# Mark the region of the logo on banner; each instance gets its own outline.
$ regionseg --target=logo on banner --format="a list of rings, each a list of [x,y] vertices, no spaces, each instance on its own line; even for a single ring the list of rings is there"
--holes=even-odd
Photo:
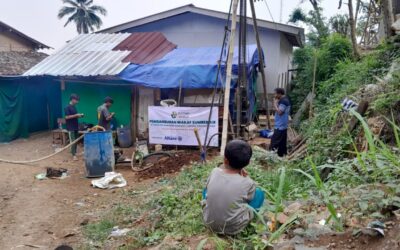
[[[176,113],[178,112],[173,111],[171,114],[171,116],[174,120],[176,118],[178,114]]]
[[[170,141],[181,141],[183,140],[182,136],[165,136],[164,139]]]

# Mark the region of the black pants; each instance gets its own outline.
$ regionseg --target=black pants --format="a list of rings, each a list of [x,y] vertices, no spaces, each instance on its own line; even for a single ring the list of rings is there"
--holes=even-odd
[[[271,139],[270,151],[271,150],[277,150],[277,154],[281,157],[287,154],[287,129],[283,130],[274,129],[274,133]]]

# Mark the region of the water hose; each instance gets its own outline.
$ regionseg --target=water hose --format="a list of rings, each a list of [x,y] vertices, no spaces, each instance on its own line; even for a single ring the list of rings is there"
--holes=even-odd
[[[66,146],[62,148],[58,151],[54,153],[44,157],[42,157],[38,159],[33,160],[17,161],[10,160],[0,159],[0,162],[12,164],[28,164],[37,162],[42,161],[46,159],[50,158],[64,151],[69,148],[73,145],[79,142],[84,136],[85,135],[82,135],[74,141],[69,144]]]
[[[69,148],[73,145],[79,142],[84,136],[85,135],[82,135],[75,140],[64,147],[62,148],[58,151],[54,153],[44,157],[42,157],[38,159],[33,160],[17,161],[2,159],[0,159],[0,162],[12,164],[28,164],[37,162],[42,161],[46,159],[50,158],[64,151]],[[91,132],[98,129],[105,131],[105,130],[103,127],[99,126],[95,126],[92,128],[88,129],[88,132]]]
[[[142,168],[142,164],[145,159],[151,156],[160,155],[164,155],[169,157],[173,157],[171,156],[173,155],[167,152],[158,152],[152,153],[142,157],[139,162],[139,167],[136,167],[135,164],[135,158],[136,150],[132,155],[131,167],[134,172],[140,172],[148,169],[152,167],[152,165],[148,166]]]

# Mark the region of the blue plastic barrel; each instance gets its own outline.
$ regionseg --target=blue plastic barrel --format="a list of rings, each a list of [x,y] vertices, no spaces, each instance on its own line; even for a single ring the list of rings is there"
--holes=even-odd
[[[109,172],[114,171],[115,163],[114,151],[112,133],[111,131],[107,131],[103,132],[96,132],[86,133],[84,136],[84,150],[86,173],[86,177],[101,177],[105,175],[105,172]]]
[[[118,145],[122,148],[127,148],[131,146],[132,144],[131,130],[130,127],[126,127],[122,128],[118,128],[117,131]]]

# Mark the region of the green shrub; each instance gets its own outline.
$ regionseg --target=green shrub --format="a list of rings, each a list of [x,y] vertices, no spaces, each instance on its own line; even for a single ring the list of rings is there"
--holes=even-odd
[[[323,40],[322,44],[320,48],[314,48],[309,46],[299,49],[294,52],[294,57],[293,62],[295,67],[298,68],[296,79],[294,81],[294,88],[290,95],[293,103],[294,110],[297,110],[300,105],[312,88],[314,63],[315,55],[317,58],[316,85],[318,86],[320,82],[327,80],[336,72],[338,64],[342,61],[351,59],[352,49],[351,43],[348,39],[336,34],[334,34]]]

